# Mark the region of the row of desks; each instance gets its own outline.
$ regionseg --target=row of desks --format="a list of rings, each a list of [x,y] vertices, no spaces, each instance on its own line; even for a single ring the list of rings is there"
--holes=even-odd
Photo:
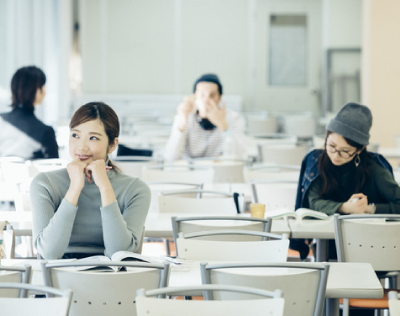
[[[383,295],[383,289],[373,270],[371,265],[366,263],[329,263],[330,269],[327,285],[326,296],[326,314],[330,316],[335,316],[339,315],[339,298],[381,298]],[[194,286],[202,284],[200,272],[200,262],[193,262],[177,266],[171,266],[169,282],[169,286],[174,287]],[[31,283],[35,285],[43,285],[43,279],[40,267],[40,260],[7,259],[9,260],[2,260],[1,264],[7,266],[29,264],[32,266],[32,279]],[[202,296],[202,293],[197,294]]]

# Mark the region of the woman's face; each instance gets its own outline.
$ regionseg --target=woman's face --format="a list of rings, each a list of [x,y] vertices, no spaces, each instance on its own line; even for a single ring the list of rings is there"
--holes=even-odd
[[[357,148],[350,146],[346,141],[343,136],[333,133],[328,136],[326,144],[326,148],[327,154],[331,161],[334,165],[339,166],[347,163],[354,159]],[[339,154],[340,151],[340,156]]]
[[[45,85],[41,86],[43,87],[37,89],[34,102],[34,106],[42,104],[44,98],[46,94],[46,92]]]
[[[74,160],[78,158],[82,161],[89,163],[101,159],[106,160],[108,154],[113,152],[117,146],[118,142],[118,138],[116,138],[113,145],[109,146],[109,140],[104,128],[103,124],[98,118],[81,124],[71,129],[69,143],[69,152],[72,159]]]

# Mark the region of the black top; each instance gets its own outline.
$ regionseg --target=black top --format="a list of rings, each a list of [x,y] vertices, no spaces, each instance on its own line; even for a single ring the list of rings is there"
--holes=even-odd
[[[359,192],[355,192],[356,187],[355,178],[356,167],[353,161],[340,166],[334,166],[334,172],[340,176],[336,178],[339,180],[340,190],[326,200],[318,195],[322,187],[322,180],[320,176],[311,184],[308,193],[308,197],[310,209],[323,212],[329,215],[336,213],[342,204],[348,201],[353,194],[362,193],[367,196],[369,204],[374,203],[376,206],[376,213],[387,214],[400,214],[400,188],[389,171],[384,168],[371,159],[370,163],[371,167],[370,172]]]
[[[54,129],[50,126],[46,125],[37,118],[32,110],[28,110],[18,107],[7,113],[0,114],[0,125],[1,129],[0,142],[0,156],[16,156],[28,159],[53,158],[58,158],[58,146],[56,140]]]

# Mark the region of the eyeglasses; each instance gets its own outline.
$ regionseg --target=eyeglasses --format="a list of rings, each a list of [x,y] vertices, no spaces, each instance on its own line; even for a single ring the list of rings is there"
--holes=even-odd
[[[333,145],[327,144],[326,143],[326,148],[327,152],[332,153],[338,153],[340,157],[347,159],[353,157],[356,153],[357,152],[351,153],[350,153],[346,151],[340,150],[342,151],[337,150]]]

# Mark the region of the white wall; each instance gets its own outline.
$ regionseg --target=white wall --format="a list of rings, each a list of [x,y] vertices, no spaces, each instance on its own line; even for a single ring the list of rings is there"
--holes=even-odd
[[[323,4],[324,16],[324,30],[323,39],[325,48],[346,48],[361,47],[362,39],[362,0],[322,0]]]
[[[10,84],[12,76],[19,67],[34,65],[43,69],[47,78],[46,89],[47,95],[42,106],[36,109],[36,114],[48,124],[55,125],[60,116],[67,116],[65,109],[68,109],[70,98],[68,79],[68,58],[70,48],[69,37],[71,24],[69,19],[71,6],[69,0],[48,1],[44,0],[0,0],[0,105],[0,112],[8,111],[11,100]]]

